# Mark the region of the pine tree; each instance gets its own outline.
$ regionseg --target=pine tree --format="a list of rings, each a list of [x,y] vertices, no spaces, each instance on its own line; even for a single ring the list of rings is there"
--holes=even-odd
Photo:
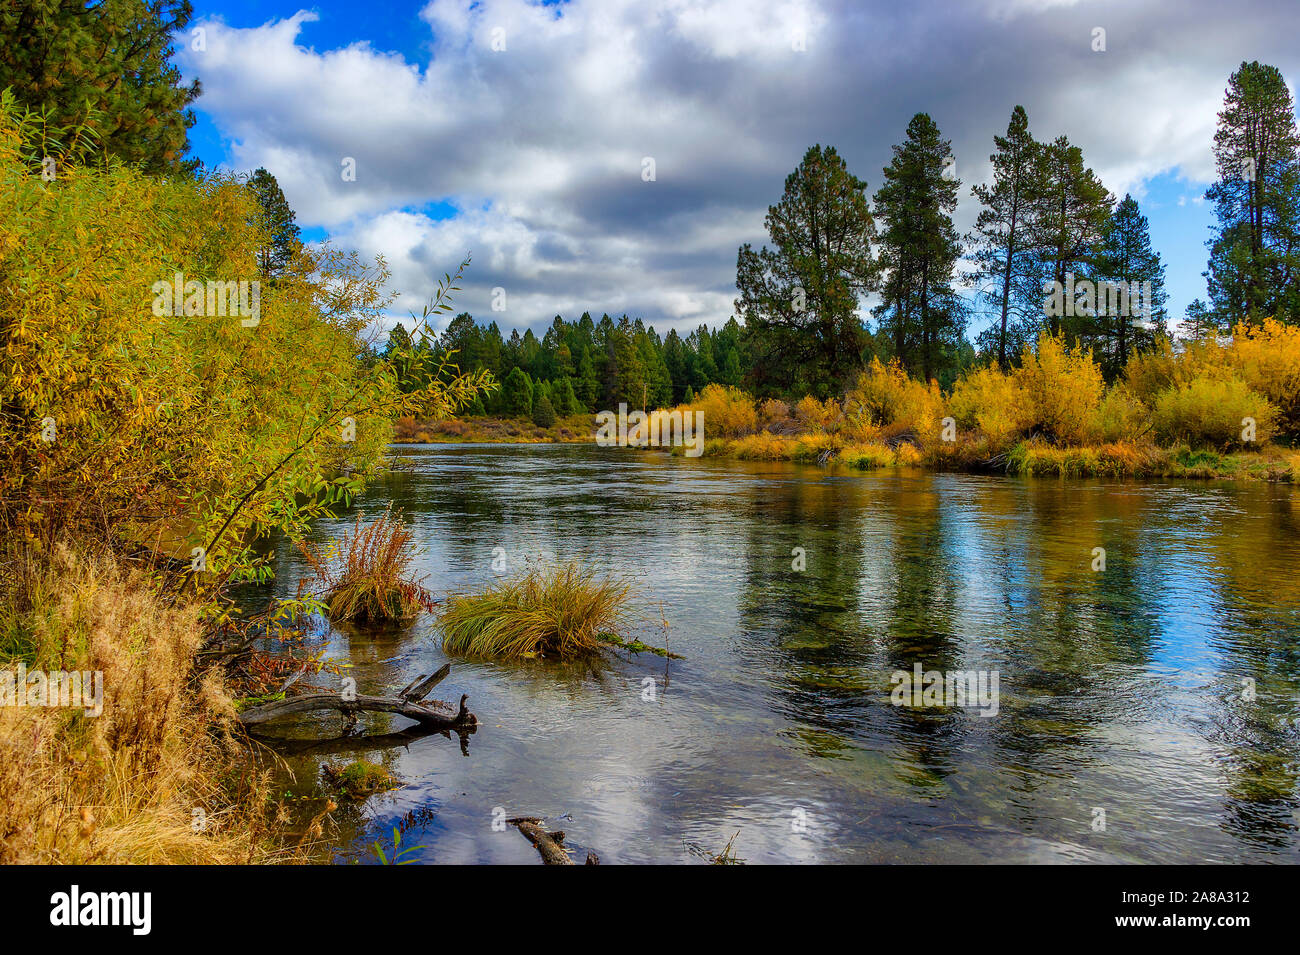
[[[1210,242],[1212,254],[1207,273],[1212,310],[1223,324],[1256,323],[1268,315],[1295,322],[1300,314],[1300,142],[1292,99],[1281,73],[1275,67],[1254,62],[1244,63],[1231,75],[1219,121],[1214,148],[1219,179],[1205,194],[1215,205],[1220,231]]]
[[[1015,107],[1005,136],[994,136],[993,179],[991,185],[975,185],[971,193],[983,204],[971,237],[975,267],[968,280],[970,284],[986,286],[980,296],[993,308],[999,319],[990,337],[995,341],[995,353],[1001,370],[1007,370],[1010,357],[1020,352],[1017,346],[1027,337],[1025,333],[1041,314],[1042,295],[1035,282],[1038,276],[1030,235],[1036,187],[1040,179],[1043,150],[1029,132],[1027,114],[1022,106]]]
[[[1045,146],[1040,180],[1036,188],[1033,230],[1038,266],[1036,279],[1041,291],[1054,281],[1064,290],[1069,284],[1069,279],[1095,281],[1097,277],[1094,260],[1109,221],[1114,200],[1092,170],[1085,166],[1080,148],[1071,144],[1064,135]],[[1095,331],[1092,317],[1077,312],[1073,315],[1047,314],[1047,328],[1053,335],[1065,331],[1075,338]],[[1070,302],[1063,311],[1075,311]]]
[[[98,151],[151,173],[193,172],[199,163],[185,160],[189,129],[196,120],[189,106],[201,93],[198,81],[182,87],[180,72],[170,61],[172,36],[185,30],[194,11],[188,0],[104,0],[95,4],[82,0],[7,0],[0,8],[0,90],[11,86],[19,104],[46,116],[48,125],[57,128],[87,127],[98,144]]]
[[[542,395],[535,404],[532,414],[534,424],[543,428],[551,428],[557,420],[556,413],[550,400],[546,395]]]
[[[807,379],[812,388],[826,395],[839,389],[857,366],[864,331],[858,313],[860,297],[874,286],[875,272],[871,249],[876,230],[866,195],[867,184],[851,174],[835,149],[816,145],[808,150],[798,168],[786,180],[783,198],[768,210],[765,222],[773,247],[754,251],[748,242],[738,252],[736,311],[747,327],[752,348],[754,381],[760,393],[790,390],[800,378]]]
[[[1164,335],[1166,293],[1164,287],[1165,267],[1151,245],[1147,218],[1141,214],[1138,204],[1129,194],[1117,206],[1104,233],[1096,258],[1097,273],[1107,282],[1117,284],[1129,295],[1097,295],[1096,313],[1098,333],[1097,352],[1107,377],[1112,380],[1123,371],[1132,353],[1152,347],[1158,335]],[[1132,295],[1145,283],[1150,283],[1150,300],[1143,299],[1140,306],[1150,314],[1138,314],[1138,303]]]
[[[261,225],[269,241],[258,253],[259,264],[263,276],[269,279],[279,276],[300,247],[300,230],[295,221],[295,216],[284,195],[275,177],[264,168],[260,167],[251,175],[248,185],[257,198],[262,215]]]
[[[533,385],[527,373],[517,366],[510,373],[502,386],[503,404],[503,412],[507,417],[518,418],[526,418],[531,416],[533,404]]]
[[[956,206],[960,181],[950,172],[954,165],[949,141],[943,140],[937,127],[929,115],[920,112],[909,123],[905,143],[894,147],[893,161],[884,171],[884,183],[875,195],[876,214],[885,224],[880,236],[881,258],[887,270],[882,289],[883,304],[875,310],[882,331],[887,333],[897,358],[929,379],[952,367],[965,325],[965,312],[952,285],[955,267],[961,255],[961,244],[950,217]]]

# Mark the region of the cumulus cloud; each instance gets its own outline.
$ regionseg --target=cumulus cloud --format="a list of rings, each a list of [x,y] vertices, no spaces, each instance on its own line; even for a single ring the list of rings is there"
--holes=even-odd
[[[1292,74],[1297,15],[1274,3],[1024,0],[860,4],[847,0],[726,0],[722,2],[587,0],[547,6],[515,0],[433,0],[420,13],[429,33],[430,59],[417,63],[362,43],[320,51],[311,46],[312,12],[246,29],[206,20],[206,51],[181,50],[185,71],[204,80],[200,106],[232,142],[231,161],[242,170],[264,165],[276,175],[303,224],[325,227],[340,244],[389,259],[402,311],[417,308],[468,250],[475,258],[457,306],[507,326],[539,325],[587,309],[641,315],[662,330],[725,322],[731,313],[737,246],[766,239],[761,219],[808,145],[834,144],[873,191],[913,112],[929,111],[953,145],[966,186],[986,178],[993,134],[1005,129],[1012,106],[1023,104],[1040,139],[1067,133],[1114,192],[1140,194],[1147,178],[1172,170],[1196,184],[1212,179],[1212,132],[1228,74],[1244,59],[1263,59]],[[967,229],[977,211],[965,187],[957,225]],[[506,290],[507,311],[493,314],[489,303],[494,287]],[[431,214],[430,203],[451,204],[451,218]],[[654,159],[655,181],[642,179],[646,157]],[[347,159],[355,160],[355,182],[340,175]],[[1094,51],[1097,28],[1105,30],[1105,52]]]

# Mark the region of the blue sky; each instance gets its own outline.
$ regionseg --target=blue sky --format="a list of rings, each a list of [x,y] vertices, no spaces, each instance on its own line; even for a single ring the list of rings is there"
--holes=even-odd
[[[204,81],[192,151],[210,165],[269,169],[279,178],[307,236],[385,256],[393,272],[397,318],[415,309],[468,250],[474,258],[458,307],[507,327],[543,327],[556,312],[572,317],[587,309],[643,316],[661,330],[724,322],[730,314],[738,244],[765,242],[762,216],[809,145],[834,144],[873,193],[912,112],[928,111],[953,143],[963,187],[956,225],[965,232],[978,210],[968,187],[988,176],[987,156],[1016,103],[1025,105],[1038,138],[1068,134],[1117,197],[1132,191],[1150,221],[1153,242],[1166,262],[1170,313],[1179,318],[1192,299],[1204,296],[1205,243],[1214,216],[1201,197],[1213,176],[1212,133],[1227,76],[1243,59],[1262,59],[1295,76],[1297,13],[1271,4],[1084,0],[976,0],[960,6],[924,0],[906,7],[821,0],[666,0],[658,5],[629,0],[538,5],[519,0],[349,3],[221,0],[196,4],[194,24],[206,33],[202,52],[178,43],[181,68]],[[341,182],[337,168],[347,156],[356,161],[357,180]],[[505,289],[509,306],[499,315],[489,305],[494,289]],[[639,176],[647,155],[658,165],[654,183]],[[1107,29],[1107,50],[1092,49],[1096,26]]]

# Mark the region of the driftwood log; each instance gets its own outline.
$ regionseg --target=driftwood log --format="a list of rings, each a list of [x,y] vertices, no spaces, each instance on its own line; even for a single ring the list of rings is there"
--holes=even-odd
[[[544,828],[542,819],[534,817],[516,817],[506,821],[517,827],[522,834],[537,848],[545,865],[571,865],[575,864],[563,846],[565,835],[564,831],[549,831]],[[585,865],[599,865],[599,857],[589,850]]]
[[[423,729],[434,731],[468,731],[477,726],[477,718],[467,710],[467,695],[461,696],[458,708],[439,700],[424,701],[424,697],[451,672],[449,663],[431,675],[418,677],[392,698],[358,694],[347,700],[337,693],[309,693],[251,707],[237,714],[240,723],[247,728],[259,727],[286,716],[321,710],[336,710],[354,718],[358,712],[389,712],[408,717],[418,722]]]

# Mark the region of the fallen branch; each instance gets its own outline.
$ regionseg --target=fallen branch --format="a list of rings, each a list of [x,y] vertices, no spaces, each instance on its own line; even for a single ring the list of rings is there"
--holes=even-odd
[[[389,712],[415,719],[423,728],[434,730],[466,730],[477,726],[477,718],[466,709],[467,695],[462,695],[458,708],[439,700],[422,701],[424,696],[451,672],[449,663],[430,676],[420,676],[394,697],[359,695],[346,699],[337,693],[309,693],[250,707],[236,716],[245,727],[259,726],[287,716],[322,710],[334,710],[353,716],[359,712]]]
[[[516,817],[506,821],[518,828],[521,833],[537,848],[545,865],[571,865],[575,864],[562,844],[566,834],[562,831],[549,831],[544,828],[542,819],[534,817]],[[585,865],[597,865],[600,861],[595,853],[589,851]]]

